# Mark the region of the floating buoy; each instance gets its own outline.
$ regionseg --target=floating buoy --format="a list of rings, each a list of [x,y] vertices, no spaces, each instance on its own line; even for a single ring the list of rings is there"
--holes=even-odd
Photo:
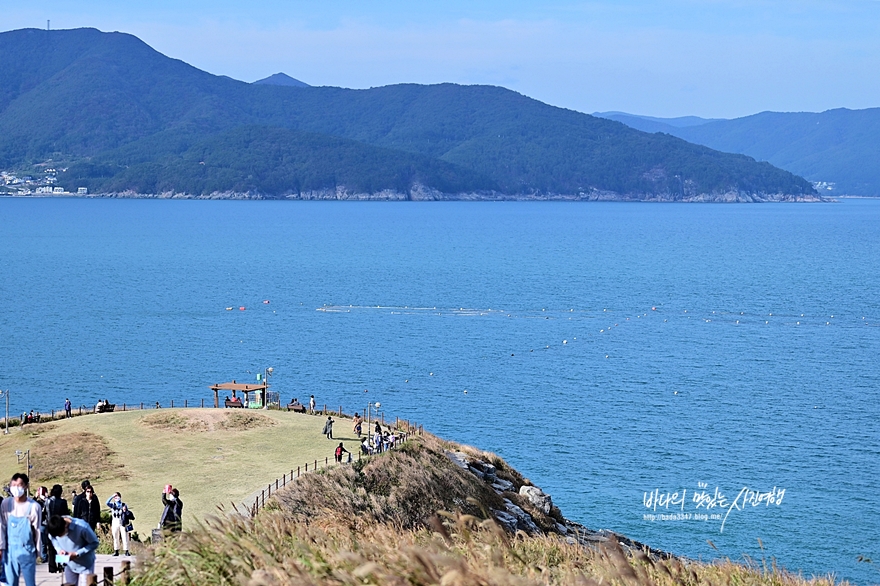
[[[435,373],[431,372],[430,371],[429,376],[433,376],[433,374]]]
[[[244,311],[245,310],[245,306],[240,306],[239,309],[240,311]]]
[[[466,389],[462,392],[465,394],[469,393],[468,392],[468,390]]]
[[[652,311],[656,311],[656,307],[652,307],[652,309],[651,307]]]
[[[608,357],[609,359],[609,355],[605,355],[606,360]]]
[[[263,303],[264,304],[268,304],[271,302],[268,300],[263,300],[262,304]]]

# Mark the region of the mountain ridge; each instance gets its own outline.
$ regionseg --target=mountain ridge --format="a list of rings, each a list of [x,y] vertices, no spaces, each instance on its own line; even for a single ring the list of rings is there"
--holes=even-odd
[[[50,31],[25,29],[0,34],[0,165],[9,166],[49,160],[68,162],[73,175],[58,174],[57,182],[71,191],[86,184],[91,192],[138,193],[182,192],[195,196],[231,191],[280,198],[302,193],[304,183],[314,192],[384,193],[435,192],[445,197],[609,199],[680,201],[817,201],[812,185],[798,176],[745,156],[722,153],[669,136],[644,134],[618,123],[548,105],[501,87],[404,84],[361,90],[327,87],[289,87],[266,84],[250,84],[198,70],[182,61],[166,57],[132,35],[85,29]],[[328,152],[319,148],[320,157],[303,145],[296,164],[281,166],[287,171],[271,182],[263,180],[261,163],[246,173],[236,161],[249,158],[232,130],[257,127],[282,129],[275,143],[260,146],[267,158],[291,152],[283,143],[303,132],[338,139],[340,173],[309,175],[305,169],[321,168]],[[184,166],[185,152],[209,142],[218,154],[217,165]],[[137,180],[131,166],[153,164],[153,182]],[[211,181],[199,183],[207,168],[216,171]],[[88,177],[87,166],[101,171]],[[298,144],[311,146],[314,137]]]
[[[686,127],[677,127],[659,120],[616,112],[611,118],[646,132],[661,132],[712,148],[750,156],[760,161],[765,161],[817,183],[822,182],[832,194],[872,196],[880,196],[880,142],[876,137],[880,136],[880,107],[857,110],[836,108],[820,112],[775,112],[767,111],[736,119],[708,121],[703,124]]]

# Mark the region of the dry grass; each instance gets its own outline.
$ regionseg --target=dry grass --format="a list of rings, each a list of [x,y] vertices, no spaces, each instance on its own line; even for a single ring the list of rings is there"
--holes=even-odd
[[[176,432],[205,432],[209,430],[209,426],[204,420],[186,415],[173,411],[162,411],[145,416],[141,420],[141,424],[154,429]]]
[[[116,462],[115,454],[101,436],[88,432],[78,432],[40,439],[34,445],[34,454],[39,453],[40,457],[34,461],[32,475],[35,482],[47,480],[66,482],[78,482],[86,478],[92,481],[114,479],[122,479],[127,477],[122,465]]]
[[[236,514],[213,516],[207,522],[150,550],[135,571],[134,586],[190,586],[194,585],[261,586],[323,585],[456,586],[602,586],[833,586],[833,580],[805,580],[772,566],[753,568],[725,561],[714,564],[651,557],[641,552],[627,553],[614,539],[593,550],[576,545],[555,534],[536,537],[507,534],[486,509],[499,507],[499,497],[475,476],[455,466],[444,454],[445,449],[463,449],[429,436],[408,442],[403,448],[374,458],[359,466],[343,466],[301,477],[292,487],[281,491],[255,519]],[[491,461],[491,455],[464,448],[485,461]],[[500,459],[492,464],[516,477]]]
[[[237,411],[226,412],[226,417],[219,423],[219,427],[226,430],[250,430],[277,425],[275,421],[261,414],[244,411]]]

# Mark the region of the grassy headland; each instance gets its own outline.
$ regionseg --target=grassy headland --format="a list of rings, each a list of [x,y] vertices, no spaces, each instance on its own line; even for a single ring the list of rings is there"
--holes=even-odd
[[[695,586],[699,584],[749,586],[834,586],[833,579],[802,579],[777,568],[772,561],[744,564],[723,560],[705,564],[661,554],[616,534],[591,531],[564,518],[556,506],[544,509],[519,492],[529,481],[495,455],[426,435],[415,437],[392,452],[307,474],[275,494],[256,517],[216,509],[217,504],[239,502],[297,463],[326,457],[335,443],[321,436],[324,417],[271,411],[199,410],[167,410],[94,415],[16,429],[0,443],[10,456],[1,460],[0,474],[11,475],[16,469],[13,451],[31,449],[35,485],[62,481],[68,487],[89,475],[102,498],[119,489],[139,516],[135,525],[145,533],[159,520],[161,487],[168,482],[180,487],[185,503],[185,531],[143,552],[132,583],[141,586],[226,585],[230,586],[345,585],[556,585]],[[336,426],[351,451],[356,447],[349,421],[341,418]]]
[[[89,478],[102,501],[118,490],[136,515],[135,527],[142,536],[158,523],[162,510],[160,496],[165,483],[179,487],[184,505],[184,527],[217,511],[216,507],[241,503],[259,489],[297,466],[331,457],[337,442],[326,439],[321,433],[325,417],[274,411],[194,409],[163,409],[100,414],[10,428],[10,435],[0,435],[0,478],[9,479],[14,472],[25,472],[25,463],[18,464],[14,451],[30,450],[32,487],[62,483],[67,499],[72,488],[79,490],[81,479]],[[354,454],[358,442],[352,433],[350,420],[342,419],[336,424],[334,432]]]

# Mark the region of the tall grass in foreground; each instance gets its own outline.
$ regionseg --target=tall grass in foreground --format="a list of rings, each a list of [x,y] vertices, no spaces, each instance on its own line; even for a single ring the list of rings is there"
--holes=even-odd
[[[544,537],[509,536],[493,521],[460,514],[446,514],[433,520],[434,529],[398,530],[383,524],[368,526],[357,532],[337,522],[313,524],[297,522],[280,511],[269,511],[253,519],[240,516],[215,517],[194,531],[176,536],[146,556],[132,583],[137,586],[192,586],[209,585],[252,586],[321,585],[495,586],[508,585],[585,585],[613,584],[624,586],[734,585],[739,586],[832,586],[834,581],[823,579],[805,580],[775,568],[753,569],[726,561],[714,564],[670,560],[658,561],[641,554],[629,556],[613,541],[592,552],[554,536]]]

